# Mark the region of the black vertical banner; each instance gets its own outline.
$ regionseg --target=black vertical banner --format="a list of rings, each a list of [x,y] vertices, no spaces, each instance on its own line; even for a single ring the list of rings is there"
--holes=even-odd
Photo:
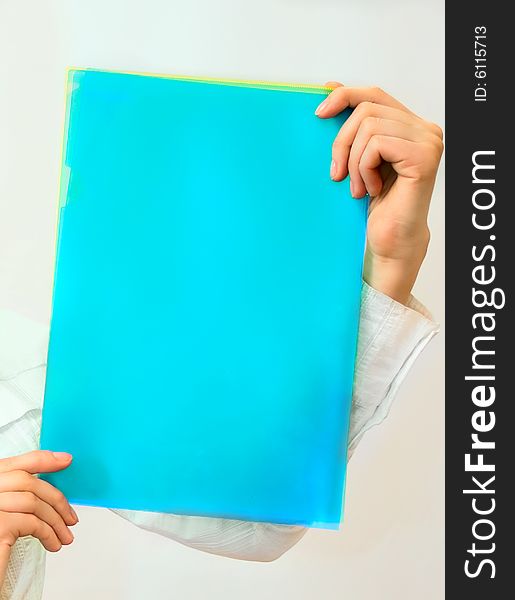
[[[515,378],[515,358],[513,314],[513,281],[515,269],[515,189],[507,183],[515,181],[515,167],[513,150],[515,110],[513,94],[513,38],[508,11],[510,4],[499,0],[471,1],[465,3],[447,2],[446,17],[446,380],[446,597],[495,600],[515,597],[512,578],[515,573],[515,553],[512,540],[513,528],[515,469],[515,396],[512,382]]]

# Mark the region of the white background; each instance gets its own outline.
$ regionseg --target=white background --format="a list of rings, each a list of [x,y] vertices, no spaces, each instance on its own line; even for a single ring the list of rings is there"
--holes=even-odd
[[[66,65],[142,71],[284,81],[321,82],[334,78],[350,85],[380,85],[426,118],[443,124],[444,46],[443,0],[259,0],[182,0],[83,0],[0,0],[0,307],[12,309],[45,323],[49,318]],[[49,557],[44,600],[225,599],[350,600],[432,600],[443,597],[443,335],[433,341],[408,376],[386,423],[367,434],[349,466],[345,523],[340,532],[312,531],[280,561],[268,564],[254,564],[205,555],[141,530],[104,510],[81,509],[75,544]],[[439,320],[443,321],[443,169],[434,196],[431,218],[432,244],[415,292]],[[199,170],[205,158],[199,150]]]

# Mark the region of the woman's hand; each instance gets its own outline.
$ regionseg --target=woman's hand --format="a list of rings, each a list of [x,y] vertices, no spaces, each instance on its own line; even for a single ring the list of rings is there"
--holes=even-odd
[[[62,493],[50,484],[34,476],[37,473],[47,473],[63,470],[71,464],[72,456],[66,453],[43,451],[35,451],[10,458],[0,459],[0,588],[2,583],[9,558],[11,548],[19,537],[30,535],[38,539],[48,551],[55,552],[61,549],[62,545],[69,545],[74,539],[69,527],[78,523],[77,515]]]
[[[427,223],[427,217],[436,175],[443,149],[442,130],[438,125],[425,121],[379,88],[351,88],[335,82],[326,84],[334,89],[315,111],[320,118],[333,117],[348,107],[356,108],[342,127],[334,142],[330,175],[333,180],[340,181],[350,174],[352,196],[360,199],[368,192],[371,198],[364,271],[364,279],[372,287],[402,303],[406,303],[427,250],[430,235]]]

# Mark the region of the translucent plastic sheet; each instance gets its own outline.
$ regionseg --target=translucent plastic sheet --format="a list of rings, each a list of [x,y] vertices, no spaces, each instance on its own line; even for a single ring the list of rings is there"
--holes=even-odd
[[[328,92],[325,88],[211,81],[72,69],[69,73],[53,304],[41,447],[74,454],[74,462],[66,471],[45,476],[74,503],[332,528],[339,526],[346,467],[346,451],[357,332],[367,204],[351,198],[347,181],[335,183],[329,179],[332,140],[348,114],[328,121],[314,117],[314,110]]]

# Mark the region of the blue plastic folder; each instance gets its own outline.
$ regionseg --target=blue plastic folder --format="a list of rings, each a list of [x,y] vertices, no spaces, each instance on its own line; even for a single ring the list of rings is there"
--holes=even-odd
[[[74,454],[71,468],[44,477],[63,491],[72,503],[330,528],[337,528],[341,518],[354,364],[357,339],[367,203],[350,197],[348,180],[337,184],[329,179],[332,141],[349,113],[330,120],[319,120],[313,112],[329,91],[324,87],[210,80],[72,69],[69,73],[51,329],[40,447]]]

